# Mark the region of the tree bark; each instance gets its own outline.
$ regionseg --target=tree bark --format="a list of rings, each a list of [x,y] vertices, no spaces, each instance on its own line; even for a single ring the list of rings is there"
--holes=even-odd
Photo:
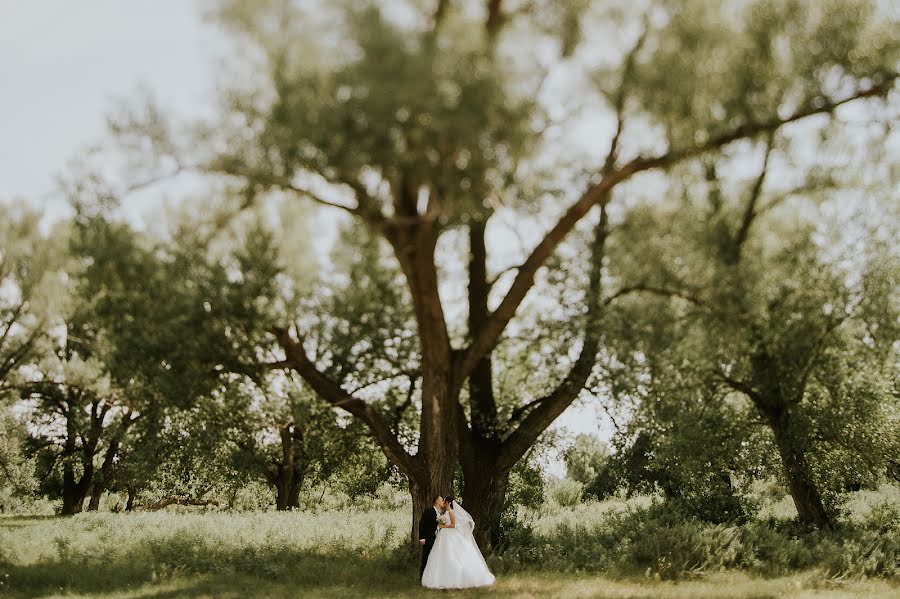
[[[100,501],[105,490],[105,485],[99,481],[94,483],[92,487],[87,511],[98,511],[99,509]]]
[[[476,524],[474,535],[477,543],[484,553],[490,553],[501,542],[500,520],[505,507],[510,471],[498,463],[498,452],[494,443],[467,444],[467,449],[461,451],[461,462],[464,480],[463,499],[463,506],[472,516]]]
[[[475,364],[469,377],[471,428],[467,424],[463,413],[458,414],[461,459],[465,484],[464,500],[476,511],[470,511],[476,521],[476,539],[486,553],[499,539],[499,525],[511,470],[548,426],[575,400],[592,372],[600,342],[598,323],[603,304],[601,300],[602,266],[608,232],[608,215],[603,201],[591,248],[591,266],[586,300],[587,308],[582,347],[579,356],[562,382],[550,394],[516,410],[510,421],[500,427],[492,385],[492,367],[489,353]],[[487,299],[489,288],[486,276],[486,253],[484,239],[485,223],[476,221],[470,227],[469,302],[469,323],[470,337],[476,337],[488,320]],[[513,431],[505,437],[501,438],[501,428]]]
[[[299,509],[299,496],[302,485],[302,476],[296,471],[287,498],[287,509],[292,510]]]
[[[104,454],[104,458],[99,471],[99,479],[94,482],[91,491],[91,495],[88,508],[88,511],[98,511],[101,498],[103,494],[107,489],[110,483],[112,475],[112,471],[121,443],[123,437],[134,420],[128,412],[123,417],[120,430],[112,437],[108,446]]]
[[[280,463],[276,465],[273,481],[276,488],[276,511],[285,511],[290,509],[291,493],[294,487],[294,450],[294,436],[293,432],[294,424],[293,422],[279,426],[279,435],[281,440],[282,458]]]
[[[68,458],[64,465],[62,494],[63,498],[62,515],[71,515],[82,512],[84,503],[89,491],[94,474],[93,457],[95,451],[96,435],[89,435],[80,450],[76,444],[79,437],[74,420],[71,416],[67,420],[67,434],[64,453]],[[77,453],[81,453],[82,472],[80,478],[75,475],[75,464],[71,461]],[[92,412],[91,428],[96,428],[96,403]]]
[[[285,486],[284,481],[279,480],[276,485],[276,511],[286,511],[288,508],[288,501],[289,489]]]
[[[419,517],[426,507],[431,505],[434,495],[452,492],[453,478],[458,458],[458,446],[456,412],[461,382],[455,364],[438,289],[438,278],[434,252],[438,233],[433,217],[435,198],[430,199],[425,215],[417,214],[418,187],[404,177],[397,187],[395,203],[397,219],[385,227],[385,236],[393,248],[410,290],[420,339],[422,376],[420,430],[416,455],[411,455],[394,434],[385,418],[370,405],[347,392],[338,382],[330,380],[306,355],[301,341],[294,340],[287,329],[275,329],[275,334],[286,355],[286,364],[300,374],[316,393],[334,406],[342,408],[366,423],[389,460],[401,468],[408,478],[414,514],[410,534],[410,541],[417,544]]]
[[[130,485],[127,488],[127,498],[126,502],[125,511],[128,512],[133,511],[134,507],[134,502],[137,494],[137,490],[134,486]]]
[[[821,527],[830,527],[832,523],[831,518],[825,508],[820,491],[812,476],[806,452],[791,430],[790,412],[786,410],[779,413],[770,411],[766,416],[770,424],[782,463],[789,490],[798,513],[798,519],[802,522]]]
[[[62,515],[71,515],[82,512],[84,503],[89,490],[93,472],[93,466],[85,466],[85,470],[81,477],[76,480],[75,470],[72,464],[67,463],[64,467],[62,496],[63,500]]]

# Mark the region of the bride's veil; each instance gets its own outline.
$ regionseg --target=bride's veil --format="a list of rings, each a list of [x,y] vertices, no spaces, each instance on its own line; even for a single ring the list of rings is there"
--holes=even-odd
[[[474,520],[468,512],[454,499],[451,504],[451,508],[454,512],[456,520],[456,527],[472,537],[475,524]]]

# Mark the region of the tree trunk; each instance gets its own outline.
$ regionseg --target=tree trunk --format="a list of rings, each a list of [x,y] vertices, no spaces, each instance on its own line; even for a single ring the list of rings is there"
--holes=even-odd
[[[410,489],[410,493],[412,500],[412,524],[410,536],[412,542],[417,548],[419,545],[419,524],[422,514],[425,510],[433,505],[435,496],[439,495],[443,495],[449,491],[436,490],[432,491],[427,484],[423,485],[418,483],[411,478],[409,479]]]
[[[470,514],[476,523],[474,534],[477,543],[484,553],[488,553],[502,542],[501,517],[505,507],[510,472],[497,464],[493,454],[482,454],[471,460],[463,459],[464,490],[462,496],[462,505]]]
[[[133,511],[135,498],[136,498],[137,491],[134,486],[129,485],[127,488],[127,499],[125,509],[128,512]]]
[[[791,430],[790,412],[786,409],[777,410],[760,407],[769,424],[774,436],[790,491],[800,521],[820,527],[830,527],[832,522],[824,506],[821,494],[813,478],[807,457],[806,451]]]
[[[291,508],[291,495],[294,488],[294,422],[279,425],[279,433],[281,441],[282,457],[281,462],[277,465],[272,481],[276,489],[276,511],[285,511]]]
[[[484,551],[488,551],[499,542],[502,531],[499,525],[505,503],[510,471],[547,428],[576,398],[591,374],[599,345],[599,329],[598,320],[601,310],[602,266],[608,232],[608,216],[605,204],[601,208],[591,247],[591,267],[588,290],[587,314],[582,347],[578,357],[564,380],[547,396],[516,409],[508,422],[500,426],[493,388],[491,353],[487,353],[473,365],[469,377],[471,427],[467,426],[464,414],[458,415],[459,449],[465,481],[465,499],[472,508],[466,507],[476,521],[475,538]],[[489,319],[488,300],[490,285],[487,279],[485,233],[485,222],[475,221],[470,225],[469,300],[468,328],[470,337],[477,338]],[[503,429],[512,429],[513,433],[501,438]]]
[[[104,454],[104,458],[99,471],[99,479],[93,485],[89,504],[88,511],[97,511],[99,508],[99,503],[111,480],[113,467],[121,444],[122,439],[130,426],[134,421],[130,413],[126,413],[123,418],[119,432],[112,437],[108,446]]]
[[[276,484],[276,511],[286,511],[288,508],[288,501],[289,489],[283,480],[279,480]]]
[[[100,481],[93,484],[88,507],[88,511],[98,511],[102,496],[105,491],[105,485]]]
[[[67,464],[64,468],[62,496],[63,494],[63,500],[62,515],[71,515],[82,512],[84,502],[88,494],[94,469],[90,466],[85,466],[85,470],[80,479],[76,480],[74,468],[71,464]]]
[[[287,500],[287,509],[291,510],[294,509],[299,509],[299,496],[302,485],[302,479],[297,472],[295,472]]]

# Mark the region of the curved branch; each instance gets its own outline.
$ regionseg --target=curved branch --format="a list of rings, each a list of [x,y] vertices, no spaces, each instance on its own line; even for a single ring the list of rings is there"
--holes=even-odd
[[[537,272],[575,226],[595,205],[608,202],[613,188],[636,174],[658,168],[665,168],[680,162],[716,150],[735,141],[775,131],[785,125],[814,115],[831,113],[841,106],[860,99],[885,95],[897,78],[897,74],[892,74],[883,81],[842,100],[823,102],[818,106],[805,109],[783,118],[776,118],[757,123],[749,123],[700,144],[680,149],[673,149],[654,157],[638,157],[623,165],[614,168],[597,182],[591,184],[579,198],[544,236],[521,266],[510,288],[498,307],[491,314],[478,334],[464,351],[460,366],[459,377],[465,378],[484,355],[493,348],[506,326],[514,316],[524,298],[534,285]]]
[[[705,307],[705,301],[687,291],[682,289],[674,289],[654,286],[647,284],[641,283],[635,285],[624,287],[602,301],[604,306],[608,306],[615,300],[627,295],[634,293],[643,292],[664,297],[675,297],[686,301],[700,307]]]
[[[363,421],[368,427],[388,458],[410,476],[418,475],[420,467],[415,458],[408,453],[393,433],[388,423],[367,403],[354,397],[320,371],[308,358],[302,344],[302,340],[295,340],[287,328],[278,327],[271,330],[285,353],[287,361],[290,365],[319,396],[333,406],[344,410]]]
[[[500,449],[500,463],[505,467],[512,467],[528,450],[553,421],[572,404],[586,384],[593,370],[600,343],[599,320],[604,305],[601,300],[603,261],[609,230],[606,204],[602,204],[600,218],[596,226],[591,251],[591,265],[587,295],[587,312],[584,328],[584,340],[578,357],[564,380],[548,395],[516,409],[510,420],[511,425],[517,418],[522,418],[521,422],[504,441]]]
[[[744,394],[756,403],[760,402],[762,398],[760,392],[747,383],[733,378],[720,371],[713,373],[729,387],[734,390]]]

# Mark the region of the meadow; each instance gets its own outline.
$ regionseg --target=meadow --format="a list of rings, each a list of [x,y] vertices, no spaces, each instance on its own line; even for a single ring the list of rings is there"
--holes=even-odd
[[[6,597],[424,597],[593,597],[642,598],[733,597],[900,597],[900,488],[885,486],[879,491],[861,491],[848,501],[839,528],[826,532],[803,529],[779,511],[785,504],[770,505],[764,516],[738,526],[712,525],[681,517],[676,510],[645,497],[587,503],[565,508],[550,503],[537,510],[521,512],[521,526],[512,532],[508,545],[488,559],[499,580],[492,589],[461,592],[427,593],[417,585],[417,569],[406,548],[407,508],[374,511],[346,506],[298,512],[200,512],[179,508],[150,513],[87,513],[65,518],[45,515],[7,515],[0,517],[0,580]]]

